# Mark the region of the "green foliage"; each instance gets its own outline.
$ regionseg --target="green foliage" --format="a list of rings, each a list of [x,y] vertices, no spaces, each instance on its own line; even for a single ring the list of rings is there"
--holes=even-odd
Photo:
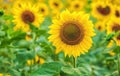
[[[59,75],[62,65],[60,62],[49,62],[51,63],[46,63],[42,65],[29,76],[59,76]]]

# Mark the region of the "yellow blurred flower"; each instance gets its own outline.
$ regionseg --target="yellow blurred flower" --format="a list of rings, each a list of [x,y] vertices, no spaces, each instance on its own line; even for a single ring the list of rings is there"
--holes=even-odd
[[[119,18],[120,18],[120,6],[116,5],[114,7],[115,11],[113,15],[114,17]]]
[[[63,7],[63,3],[59,0],[49,0],[50,13],[50,16],[54,17],[60,13]]]
[[[90,21],[89,20],[89,15],[82,12],[75,12],[71,13],[67,10],[65,11],[63,11],[58,18],[52,20],[53,24],[49,27],[50,29],[49,34],[51,34],[50,38],[49,36],[49,41],[52,42],[53,42],[53,44],[56,48],[56,53],[60,53],[58,52],[62,51],[65,53],[65,57],[67,54],[68,56],[72,56],[76,57],[80,55],[81,54],[85,54],[83,53],[88,52],[88,50],[92,45],[92,39],[91,37],[95,35],[92,22]]]
[[[37,64],[42,64],[46,61],[45,60],[37,55],[36,55],[35,59],[29,60],[27,62],[28,65]]]
[[[28,2],[26,2],[22,3],[24,2],[18,4],[20,4],[20,8],[19,6],[14,7],[13,10],[14,21],[12,21],[16,24],[15,29],[16,30],[20,29],[25,32],[29,32],[30,30],[29,22],[30,23],[32,23],[35,27],[39,28],[40,23],[42,23],[43,19],[42,15],[37,11],[39,10],[37,5],[32,5],[32,4]]]
[[[93,2],[92,5],[92,11],[91,12],[94,17],[101,20],[106,20],[110,18],[114,13],[114,9],[112,4],[107,1],[96,1],[98,2]]]
[[[0,6],[0,10],[1,8],[4,12],[4,13],[8,15],[9,13],[10,15],[12,10],[11,9],[11,4],[7,3],[1,3]]]
[[[106,30],[106,23],[102,21],[97,21],[95,24],[95,26],[98,30],[102,32],[102,31]]]
[[[107,47],[110,48],[113,46],[114,42],[114,41],[111,40],[108,45]],[[108,52],[110,54],[108,55],[114,56],[115,54],[116,53],[112,50]]]
[[[49,14],[49,10],[48,6],[44,3],[40,3],[38,4],[39,8],[39,12],[42,14],[44,15],[42,16],[47,16]]]
[[[72,11],[78,11],[83,10],[84,6],[85,8],[86,0],[75,0],[70,2],[70,7],[68,8]]]
[[[117,32],[120,31],[120,18],[113,18],[115,17],[111,18],[107,24],[107,34],[109,34],[113,32]],[[118,35],[114,37],[115,41],[116,41],[117,45],[120,45],[120,34],[118,34]]]
[[[25,39],[28,41],[30,41],[32,39],[30,35],[26,35]]]
[[[21,2],[23,1],[19,0],[17,0],[13,2],[13,11],[15,6],[16,7],[20,8],[21,6]]]
[[[61,1],[59,0],[49,0],[49,5],[52,10],[61,10],[63,7],[63,5]]]

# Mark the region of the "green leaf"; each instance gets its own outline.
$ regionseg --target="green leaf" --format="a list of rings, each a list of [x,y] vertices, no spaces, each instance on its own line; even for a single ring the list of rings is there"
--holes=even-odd
[[[0,37],[5,36],[5,32],[4,31],[0,31]]]
[[[20,72],[18,72],[18,71],[14,69],[10,69],[10,72],[11,76],[21,76]]]
[[[106,38],[106,41],[109,41],[114,37],[115,33],[113,33],[109,34]]]
[[[63,65],[59,62],[49,62],[51,63],[46,63],[44,64],[31,74],[30,76],[53,76],[58,74],[58,72],[59,74],[62,66]]]
[[[13,45],[18,47],[27,48],[32,44],[30,42],[25,40],[20,40],[22,41],[16,42],[15,41]]]
[[[62,69],[61,76],[81,76],[81,72],[80,71],[78,68],[68,67],[62,67]]]
[[[25,63],[27,61],[25,60],[32,59],[33,59],[35,55],[35,53],[33,52],[22,49],[23,50],[19,50],[16,55],[16,60],[21,63]]]

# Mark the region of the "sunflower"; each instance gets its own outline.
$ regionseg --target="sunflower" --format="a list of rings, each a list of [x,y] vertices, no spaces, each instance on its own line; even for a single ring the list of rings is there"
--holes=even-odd
[[[11,4],[9,4],[4,2],[2,3],[1,4],[0,9],[4,10],[4,13],[7,14],[11,14],[11,10],[10,7],[11,9]]]
[[[93,16],[98,19],[102,20],[106,20],[112,16],[114,12],[114,9],[112,4],[107,1],[96,1],[98,2],[93,2],[92,5],[92,11],[91,11]]]
[[[28,42],[29,41],[33,39],[32,38],[30,34],[27,34],[25,38]]]
[[[103,31],[106,29],[106,25],[105,22],[101,21],[99,21],[96,23],[95,24],[96,29],[97,29],[102,32]]]
[[[111,40],[108,45],[107,47],[110,48],[113,46],[114,42],[115,41]],[[116,53],[115,54],[114,50],[110,50],[108,53],[110,54],[108,55],[114,56]]]
[[[75,0],[71,2],[70,3],[70,10],[73,11],[79,11],[83,9],[86,3],[85,1],[87,0],[81,1],[83,0]]]
[[[52,10],[61,10],[63,7],[63,5],[61,1],[59,0],[49,0],[49,5]]]
[[[47,16],[49,14],[49,10],[46,4],[44,3],[40,3],[38,4],[39,6],[39,11],[42,15],[43,13],[43,16]]]
[[[120,18],[120,6],[116,5],[115,6],[115,11],[113,15],[114,17],[119,18]]]
[[[39,25],[43,20],[42,15],[38,13],[38,6],[36,5],[32,5],[31,3],[25,2],[24,3],[22,2],[18,4],[20,4],[19,8],[18,6],[17,6],[13,8],[14,20],[13,22],[16,24],[15,29],[16,30],[20,29],[24,31],[25,32],[31,31],[30,30],[29,22],[30,23],[32,23],[35,27],[39,27]]]
[[[56,48],[56,53],[60,53],[58,52],[62,51],[65,53],[65,57],[66,55],[71,56],[73,55],[75,57],[80,56],[78,55],[83,54],[89,50],[92,45],[92,39],[91,37],[95,35],[92,22],[90,21],[89,20],[89,15],[82,12],[75,12],[71,13],[67,10],[65,11],[63,11],[58,18],[57,18],[53,20],[53,24],[49,27],[50,29],[49,34],[50,34],[52,35],[48,38],[50,42],[53,42],[53,44]]]
[[[118,18],[111,18],[111,19],[107,24],[107,34],[109,34],[113,32],[117,32],[120,31],[120,21],[119,23],[120,19]],[[120,45],[120,34],[118,34],[118,35],[114,37],[115,41],[116,41],[117,45]]]
[[[16,7],[20,7],[19,8],[21,7],[21,3],[22,1],[21,0],[17,0],[13,2],[13,10],[15,6]]]
[[[51,11],[50,9],[50,14],[53,18],[54,17],[59,14],[63,7],[63,5],[61,1],[59,0],[49,0],[49,4]]]
[[[27,61],[27,64],[30,65],[38,63],[38,64],[42,64],[46,61],[45,60],[37,55],[36,55],[34,59],[30,60]]]

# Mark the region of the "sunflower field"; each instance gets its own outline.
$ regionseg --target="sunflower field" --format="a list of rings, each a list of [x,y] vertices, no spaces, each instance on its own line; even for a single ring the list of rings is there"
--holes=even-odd
[[[120,0],[0,0],[0,76],[120,76]]]

